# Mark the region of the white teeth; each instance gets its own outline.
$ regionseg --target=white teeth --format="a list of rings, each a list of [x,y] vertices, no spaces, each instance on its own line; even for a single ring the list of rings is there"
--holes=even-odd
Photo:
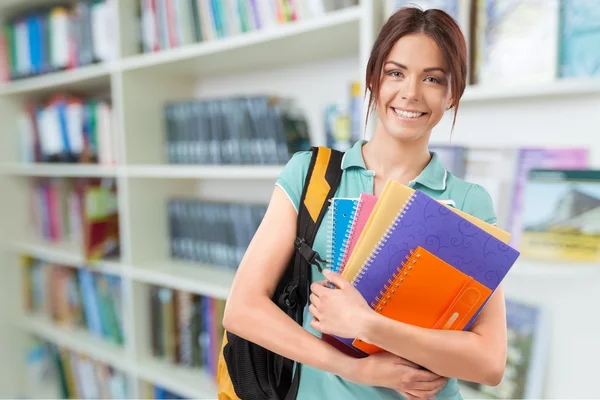
[[[415,118],[419,117],[424,114],[422,113],[409,112],[397,109],[394,109],[395,112],[400,116],[404,118]]]

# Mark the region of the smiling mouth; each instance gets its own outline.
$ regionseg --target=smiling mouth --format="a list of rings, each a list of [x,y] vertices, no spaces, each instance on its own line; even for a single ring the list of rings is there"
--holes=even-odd
[[[416,119],[424,115],[426,115],[426,113],[422,112],[415,112],[407,111],[391,107],[395,114],[404,119]]]

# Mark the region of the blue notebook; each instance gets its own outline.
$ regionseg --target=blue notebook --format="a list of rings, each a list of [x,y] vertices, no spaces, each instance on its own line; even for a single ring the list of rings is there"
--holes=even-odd
[[[369,304],[373,304],[381,292],[403,261],[410,255],[410,251],[421,246],[444,261],[477,280],[482,284],[494,291],[498,286],[519,256],[519,252],[425,194],[417,190],[411,197],[402,211],[397,217],[353,282],[355,286]],[[469,329],[479,314],[481,310],[472,317],[465,329]],[[337,339],[350,346],[353,339]]]
[[[334,272],[339,272],[340,270],[349,236],[351,230],[354,217],[358,203],[358,199],[344,198],[332,198],[331,201],[328,237],[327,262],[329,269]]]

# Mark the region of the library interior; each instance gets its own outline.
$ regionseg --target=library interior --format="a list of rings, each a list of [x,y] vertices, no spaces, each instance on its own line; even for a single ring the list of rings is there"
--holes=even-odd
[[[467,41],[468,78],[453,128],[453,109],[446,112],[431,134],[430,147],[450,174],[486,188],[492,199],[499,230],[510,236],[503,244],[520,254],[502,281],[506,299],[507,361],[503,379],[496,387],[459,381],[464,399],[599,399],[600,318],[592,305],[600,303],[600,141],[593,131],[600,126],[600,0],[0,0],[0,66],[0,264],[3,272],[0,286],[0,398],[217,399],[217,369],[224,331],[222,317],[236,270],[267,209],[278,176],[294,154],[320,145],[344,152],[373,135],[375,117],[366,124],[365,69],[378,32],[392,13],[407,5],[442,9],[457,21]],[[333,209],[321,223],[334,224]]]

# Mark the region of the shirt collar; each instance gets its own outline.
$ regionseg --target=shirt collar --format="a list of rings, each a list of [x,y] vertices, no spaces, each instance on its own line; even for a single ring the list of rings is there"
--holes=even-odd
[[[423,170],[414,180],[410,182],[411,187],[414,183],[418,183],[431,189],[434,190],[442,191],[446,189],[446,183],[448,174],[439,157],[435,152],[430,152],[431,156],[431,160]],[[355,167],[367,170],[362,153],[362,147],[368,140],[360,139],[349,149],[345,153],[342,160],[342,169],[344,170]]]

